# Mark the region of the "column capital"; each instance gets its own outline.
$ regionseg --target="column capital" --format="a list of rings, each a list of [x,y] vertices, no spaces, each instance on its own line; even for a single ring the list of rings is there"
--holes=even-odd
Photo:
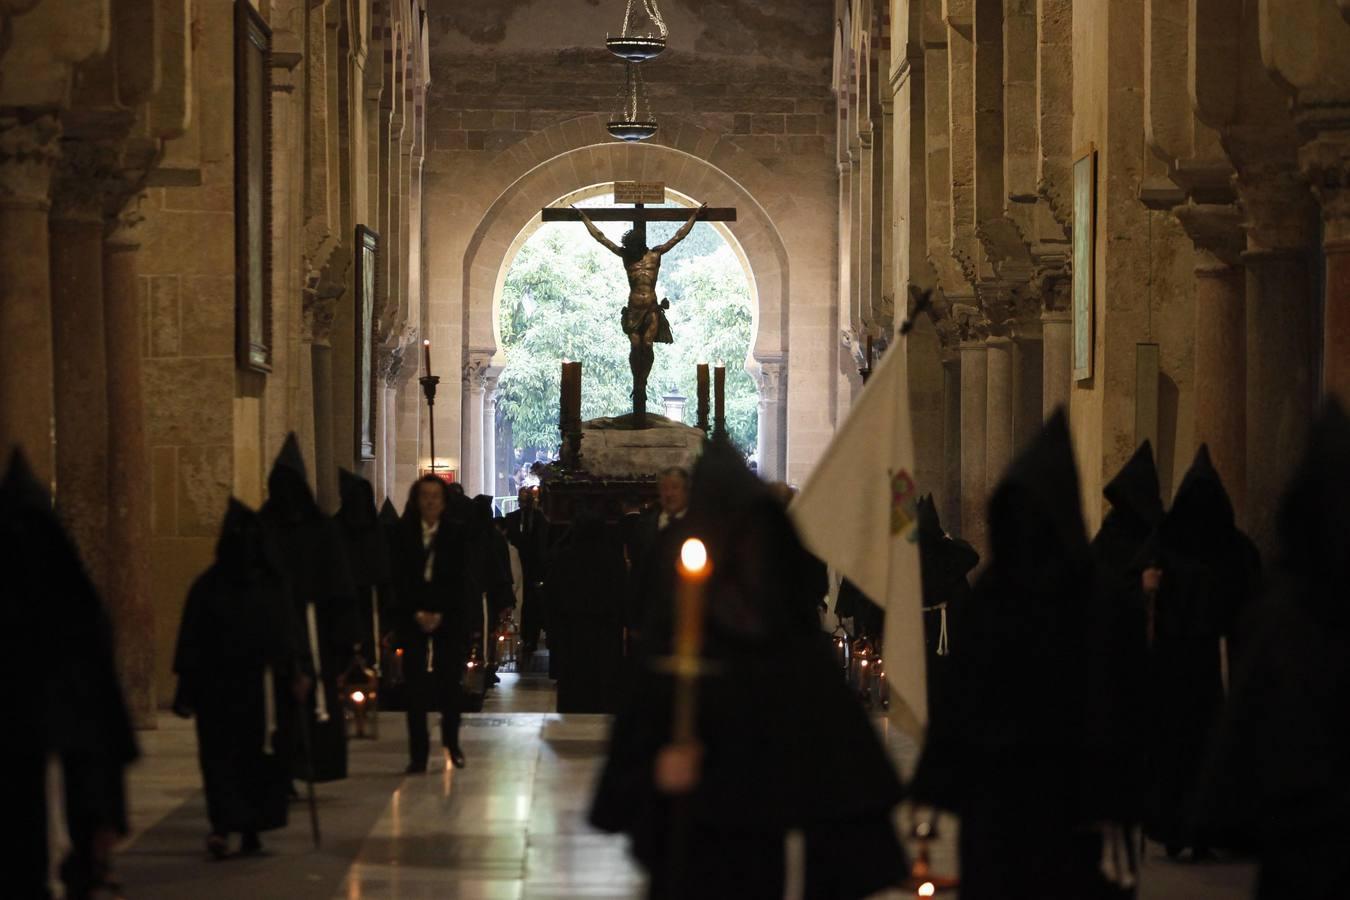
[[[1240,265],[1241,255],[1245,246],[1242,211],[1234,204],[1204,204],[1191,202],[1174,208],[1173,212],[1198,250],[1213,256],[1227,266]]]
[[[148,196],[143,190],[132,195],[127,201],[118,214],[112,218],[105,239],[105,246],[112,251],[133,251],[139,249],[143,239],[144,225],[146,218],[140,208]]]
[[[969,343],[979,343],[983,346],[982,341],[989,335],[989,321],[985,316],[983,310],[976,306],[963,303],[953,303],[950,314],[955,327],[955,335],[964,350]]]
[[[1321,132],[1301,148],[1299,156],[1301,169],[1320,205],[1325,228],[1324,241],[1328,244],[1350,242],[1350,128],[1342,127],[1332,131]],[[1343,112],[1350,116],[1350,107]]]
[[[1244,253],[1260,255],[1304,252],[1315,243],[1317,232],[1315,200],[1306,181],[1296,169],[1280,167],[1254,167],[1238,174],[1237,185],[1242,206],[1246,213],[1245,229],[1247,241]]]
[[[777,403],[780,399],[783,385],[786,375],[786,364],[781,360],[757,360],[759,370],[753,375],[759,389],[761,405]]]
[[[325,295],[316,290],[306,288],[302,293],[302,341],[323,346],[329,346],[336,313],[337,297]]]
[[[33,117],[0,115],[0,206],[49,209],[51,202],[52,173],[60,154],[61,123],[55,115],[46,114]]]
[[[486,388],[489,377],[494,380],[497,373],[493,371],[491,354],[471,351],[466,354],[462,369],[463,384],[465,388],[475,393],[482,393]]]
[[[74,139],[62,139],[60,158],[56,165],[52,196],[51,216],[53,220],[102,224],[108,219],[108,211],[115,197],[122,195],[126,188],[121,165],[120,143],[113,141]]]

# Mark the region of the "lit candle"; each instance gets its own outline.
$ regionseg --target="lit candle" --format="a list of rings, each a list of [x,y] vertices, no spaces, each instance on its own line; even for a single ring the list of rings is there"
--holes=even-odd
[[[676,743],[687,743],[695,739],[696,701],[696,686],[699,660],[702,650],[706,584],[711,571],[706,546],[695,537],[683,543],[677,568],[679,578],[676,612],[677,619],[674,647],[676,685],[672,736]]]
[[[431,343],[429,339],[424,339],[423,344],[425,368],[425,374],[429,377],[431,374],[431,351],[430,349]]]

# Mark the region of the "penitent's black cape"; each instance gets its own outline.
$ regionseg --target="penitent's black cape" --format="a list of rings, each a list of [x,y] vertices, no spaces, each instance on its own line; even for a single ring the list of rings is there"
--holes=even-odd
[[[613,713],[623,669],[623,620],[627,572],[620,537],[610,531],[597,515],[579,512],[569,532],[554,548],[546,575],[550,593],[550,652],[557,654],[558,691],[557,706],[559,713]]]
[[[781,846],[786,829],[806,830],[808,897],[864,897],[898,881],[905,873],[904,858],[888,816],[902,798],[902,788],[871,723],[844,681],[818,620],[813,558],[803,548],[783,508],[747,469],[733,448],[710,443],[695,470],[685,527],[707,543],[713,573],[708,583],[704,659],[714,670],[700,683],[697,734],[705,749],[701,782],[683,804],[693,833],[689,855],[700,867],[696,874],[687,873],[686,885],[720,897],[747,870],[771,878],[780,867],[764,855]],[[671,652],[674,619],[670,589],[653,595],[644,644],[647,653],[631,698],[615,720],[608,757],[591,813],[591,823],[606,831],[627,833],[658,894],[666,873],[671,802],[653,786],[653,763],[658,750],[670,740],[672,680],[653,665]],[[676,578],[671,560],[662,575],[667,586]]]
[[[213,565],[192,585],[183,611],[173,669],[180,679],[174,709],[195,716],[201,766],[211,830],[218,834],[269,830],[286,826],[290,778],[287,748],[278,746],[277,734],[293,733],[297,711],[289,686],[302,665],[301,631],[280,564],[256,513],[232,498],[225,518]],[[269,724],[268,702],[274,712]]]
[[[971,598],[952,626],[958,642],[951,659],[945,713],[933,718],[911,791],[918,800],[959,814],[962,900],[1020,897],[1082,898],[1097,895],[1100,841],[1080,829],[1077,774],[1083,743],[1083,632],[1084,604],[1092,589],[1093,566],[1080,507],[1079,487],[1066,418],[1060,409],[1011,465],[995,490],[988,507],[991,560],[974,585]]]
[[[1091,649],[1088,676],[1093,699],[1087,710],[1088,755],[1083,796],[1084,808],[1094,818],[1134,825],[1140,820],[1147,776],[1144,762],[1149,716],[1145,678],[1147,651],[1147,614],[1141,586],[1141,553],[1165,514],[1151,444],[1146,440],[1102,491],[1111,505],[1091,546],[1096,568],[1097,588],[1089,600],[1087,641]]]
[[[374,489],[369,481],[344,469],[338,469],[341,505],[334,517],[345,548],[357,596],[356,619],[355,625],[361,652],[366,664],[372,665],[376,662],[375,649],[382,635],[374,633],[377,607],[381,632],[390,631],[392,609],[391,584],[393,579],[389,542],[383,531],[380,516],[376,511]]]
[[[1290,897],[1341,897],[1350,878],[1350,721],[1350,599],[1346,587],[1350,579],[1350,421],[1335,400],[1329,402],[1310,431],[1308,449],[1285,491],[1277,516],[1280,551],[1268,595],[1254,607],[1243,631],[1249,636],[1242,663],[1234,669],[1233,688],[1199,791],[1202,823],[1222,834],[1255,842],[1261,861],[1258,895],[1263,900]]]
[[[1145,830],[1155,840],[1178,848],[1205,842],[1192,828],[1197,779],[1210,735],[1224,699],[1220,639],[1228,637],[1230,666],[1240,660],[1244,637],[1234,631],[1239,616],[1259,591],[1260,557],[1252,542],[1236,528],[1233,507],[1203,444],[1178,490],[1172,506],[1141,553],[1141,564],[1158,565],[1163,574],[1155,602],[1154,637],[1147,660],[1148,784],[1143,797]]]
[[[349,666],[357,639],[355,590],[342,538],[335,522],[321,512],[309,487],[295,434],[290,434],[283,447],[268,478],[269,496],[259,515],[284,567],[298,623],[304,628],[307,604],[314,603],[317,622],[321,676],[314,693],[324,690],[329,717],[327,722],[318,722],[316,698],[309,700],[307,718],[310,727],[313,764],[311,772],[299,748],[303,745],[297,733],[286,742],[295,748],[293,773],[299,778],[311,774],[316,782],[346,778],[347,760],[343,710],[335,681]],[[300,641],[310,659],[308,633],[302,630]]]
[[[6,870],[6,885],[13,891],[44,896],[48,873],[45,776],[49,755],[60,758],[66,783],[67,815],[76,814],[87,827],[107,828],[125,834],[128,824],[123,770],[139,755],[115,668],[113,632],[107,612],[86,573],[78,551],[53,512],[49,495],[38,483],[21,452],[14,451],[0,487],[0,535],[5,583],[0,614],[14,654],[6,662],[20,678],[8,693],[5,717],[10,777],[21,800],[10,808],[12,858],[20,864]]]

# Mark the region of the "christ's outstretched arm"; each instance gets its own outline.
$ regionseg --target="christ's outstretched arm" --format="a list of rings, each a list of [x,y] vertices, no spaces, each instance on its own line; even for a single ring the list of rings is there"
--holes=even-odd
[[[582,209],[572,205],[572,208],[577,212],[593,238],[599,243],[616,255],[622,256],[623,252],[621,248],[608,239],[594,224]]]
[[[674,234],[670,240],[652,249],[659,254],[664,254],[672,249],[688,236],[701,213],[708,207],[705,202],[692,213],[687,222]]]

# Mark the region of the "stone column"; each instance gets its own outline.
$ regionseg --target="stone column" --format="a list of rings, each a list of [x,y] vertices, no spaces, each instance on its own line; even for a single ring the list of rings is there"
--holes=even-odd
[[[141,198],[134,198],[105,240],[103,250],[103,300],[108,380],[107,405],[111,428],[106,473],[109,496],[107,543],[110,561],[106,597],[116,628],[119,671],[122,687],[137,728],[156,728],[155,657],[156,635],[149,573],[150,505],[151,493],[142,386],[142,355],[141,302],[136,262],[140,240],[134,228],[142,221],[137,208]]]
[[[944,444],[943,501],[940,513],[944,529],[953,534],[962,533],[962,468],[962,427],[961,364],[959,355],[954,353],[943,362],[944,390]]]
[[[986,537],[987,407],[988,387],[987,364],[988,352],[984,341],[972,340],[960,344],[960,375],[961,397],[960,405],[961,467],[961,536],[975,546],[983,558],[987,554]]]
[[[1042,335],[1042,398],[1044,418],[1048,419],[1056,409],[1062,407],[1068,412],[1072,373],[1072,320],[1070,312],[1064,309],[1046,309],[1041,315]]]
[[[94,584],[105,593],[108,585],[108,471],[109,421],[103,277],[104,202],[117,157],[111,146],[89,141],[64,140],[53,196],[50,231],[57,507],[70,530]]]
[[[49,257],[49,220],[51,179],[61,127],[54,115],[21,118],[0,113],[0,241],[0,335],[5,335],[0,367],[0,466],[7,466],[11,448],[21,447],[39,482],[49,486],[55,473],[53,446],[53,376],[51,286],[46,264]]]
[[[986,491],[991,490],[1001,477],[1011,460],[1013,449],[1013,365],[1014,344],[1009,337],[995,336],[986,341],[986,398],[985,467]]]
[[[783,464],[783,441],[782,426],[785,404],[785,393],[782,389],[783,363],[760,361],[757,380],[759,391],[757,440],[758,471],[761,477],[767,480],[781,480],[786,477]]]
[[[483,486],[481,492],[495,497],[497,493],[496,476],[496,419],[498,375],[494,373],[484,376],[484,387],[482,432],[483,436]]]
[[[488,360],[480,354],[469,354],[463,368],[464,404],[463,458],[460,462],[460,471],[465,491],[471,496],[481,492],[484,469],[484,397]]]
[[[1247,272],[1246,309],[1246,447],[1261,448],[1261,464],[1247,467],[1247,521],[1249,533],[1268,560],[1276,549],[1275,516],[1282,490],[1304,450],[1308,427],[1315,409],[1317,389],[1313,291],[1309,257],[1316,240],[1316,208],[1307,186],[1292,173],[1280,170],[1243,173],[1239,178],[1239,192],[1248,215],[1247,248],[1241,256]]]
[[[1241,265],[1232,265],[1197,247],[1194,362],[1195,442],[1207,444],[1213,461],[1230,493],[1239,521],[1244,521],[1247,474],[1246,390],[1246,277]]]
[[[1325,283],[1323,316],[1322,383],[1324,394],[1338,397],[1343,406],[1350,406],[1350,131],[1332,130],[1323,134],[1303,147],[1300,155],[1303,171],[1308,175],[1321,206],[1324,225],[1323,246],[1325,253]],[[1338,106],[1342,122],[1350,107]]]
[[[336,308],[336,297],[321,296],[312,290],[305,290],[303,312],[309,338],[314,420],[314,458],[312,462],[312,471],[318,504],[325,513],[334,514],[340,505],[334,442],[333,372],[332,350],[330,340]]]
[[[1039,432],[1044,419],[1043,380],[1043,353],[1038,321],[1029,328],[1020,327],[1014,339],[1013,393],[1014,401],[1012,432],[1012,453],[1017,455]]]

